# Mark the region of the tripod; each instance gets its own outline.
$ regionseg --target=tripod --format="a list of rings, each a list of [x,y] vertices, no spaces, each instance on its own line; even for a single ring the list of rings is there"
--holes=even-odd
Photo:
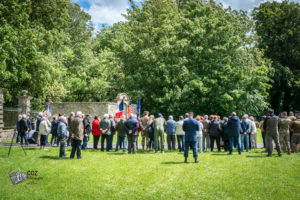
[[[14,139],[17,131],[16,130],[15,128],[14,130],[14,134],[12,139],[11,142],[8,154],[8,158],[10,155],[10,154],[13,142]],[[25,151],[25,149],[24,149],[22,144],[19,145],[22,147],[22,148],[24,152],[25,156],[27,155]]]

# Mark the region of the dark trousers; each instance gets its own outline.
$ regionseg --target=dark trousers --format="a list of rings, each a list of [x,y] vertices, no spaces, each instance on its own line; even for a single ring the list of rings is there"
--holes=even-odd
[[[251,151],[251,134],[248,134],[249,138],[249,148]]]
[[[56,135],[52,134],[51,140],[50,143],[52,146],[54,140],[54,143],[56,143],[58,147],[59,143],[59,141]]]
[[[150,136],[149,134],[149,150],[154,149],[154,135]]]
[[[65,147],[66,143],[65,143],[64,139],[62,139],[59,141],[60,145],[60,150],[59,157],[65,157],[66,156],[65,153]]]
[[[71,159],[74,158],[76,150],[77,152],[77,158],[80,159],[81,157],[81,140],[77,140],[73,139],[71,142],[71,144],[72,148],[70,157]]]
[[[20,142],[21,138],[21,132],[19,131],[17,131],[17,134],[16,143]]]
[[[93,148],[96,149],[97,149],[97,148],[99,141],[100,135],[93,135],[93,140],[94,138],[93,143]]]
[[[229,154],[232,154],[234,143],[236,143],[238,147],[238,151],[240,155],[241,153],[241,146],[239,140],[239,136],[235,136],[237,137],[229,137]]]
[[[102,134],[101,137],[101,151],[104,151],[104,142],[106,139],[106,151],[109,151],[109,147],[110,135]]]
[[[118,151],[119,146],[120,148],[121,150],[121,143],[123,146],[123,152],[127,151],[126,150],[126,136],[119,136],[118,135],[117,140],[115,151]]]
[[[260,133],[262,134],[263,144],[264,148],[266,148],[265,137],[265,132],[263,131]]]
[[[221,151],[220,146],[220,136],[210,136],[210,141],[211,151],[213,151],[214,147],[214,141],[216,140],[218,151]]]
[[[134,153],[135,155],[136,151],[137,137],[137,135],[128,134],[128,153],[131,154],[129,153]]]
[[[114,134],[112,134],[111,136],[110,134],[109,141],[109,150],[111,150],[113,145]]]
[[[89,140],[89,134],[88,136],[84,136],[83,138],[83,142],[82,149],[85,150],[87,149],[87,145]]]
[[[181,152],[183,150],[184,152],[185,140],[185,136],[183,135],[177,135],[178,148]]]
[[[193,150],[193,157],[196,158],[198,157],[197,146],[197,141],[185,141],[184,156],[186,159],[188,156],[189,152],[189,148]]]
[[[70,146],[71,140],[71,136],[69,136],[67,142],[67,146]]]
[[[224,149],[226,153],[229,149],[229,139],[222,140],[224,141]]]
[[[23,143],[23,138],[24,138],[26,146],[28,143],[26,132],[21,132],[20,136],[21,134],[21,146]]]
[[[175,135],[167,135],[167,138],[168,150],[172,150],[170,149],[175,150],[175,146],[176,142]]]

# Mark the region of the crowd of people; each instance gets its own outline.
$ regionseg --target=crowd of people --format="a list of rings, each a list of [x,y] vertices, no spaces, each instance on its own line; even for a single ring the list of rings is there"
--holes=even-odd
[[[176,138],[179,152],[184,152],[185,162],[187,161],[189,151],[191,148],[196,164],[198,161],[198,154],[207,151],[213,152],[216,144],[217,151],[221,153],[221,148],[230,155],[233,153],[233,147],[237,148],[239,154],[246,151],[257,148],[257,127],[261,130],[264,146],[269,156],[272,156],[274,142],[278,155],[282,157],[282,150],[289,154],[299,152],[300,136],[300,116],[299,111],[292,113],[288,116],[286,112],[281,113],[279,117],[274,114],[274,110],[269,109],[267,116],[263,116],[261,122],[256,122],[253,117],[246,114],[240,119],[234,111],[230,117],[224,117],[222,121],[219,116],[215,115],[196,116],[191,112],[179,117],[178,121],[173,120],[173,116],[169,116],[167,121],[160,112],[157,116],[149,115],[148,111],[144,111],[144,116],[139,119],[132,113],[127,120],[124,115],[120,119],[116,119],[113,115],[105,114],[101,120],[99,116],[95,116],[91,124],[91,115],[85,115],[81,112],[71,113],[68,118],[63,115],[53,116],[51,123],[46,115],[41,112],[35,121],[31,116],[20,115],[17,124],[17,143],[25,141],[25,145],[29,142],[38,144],[43,151],[48,143],[48,135],[51,134],[50,145],[60,147],[59,157],[65,157],[65,147],[71,145],[72,148],[70,156],[71,160],[77,153],[77,158],[81,159],[81,149],[86,150],[88,145],[90,134],[93,134],[93,148],[97,150],[100,141],[100,151],[109,151],[113,149],[114,134],[118,137],[115,147],[115,151],[121,149],[125,152],[136,154],[138,147],[138,138],[141,133],[141,144],[142,150],[164,153],[165,141],[165,133],[167,140],[167,147],[169,151],[176,150]]]

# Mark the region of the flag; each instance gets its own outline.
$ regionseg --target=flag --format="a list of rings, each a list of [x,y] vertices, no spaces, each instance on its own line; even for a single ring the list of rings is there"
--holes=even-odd
[[[48,116],[51,116],[51,103],[46,103],[46,109],[45,110]]]
[[[127,114],[127,118],[129,118],[132,113],[132,108],[131,103],[128,107]]]
[[[124,100],[122,100],[119,105],[119,111],[123,111],[124,109]]]
[[[123,111],[119,111],[121,112],[117,112],[115,115],[117,119],[120,119],[123,115]]]
[[[139,99],[137,106],[137,119],[139,117],[140,113],[141,103],[141,99]]]

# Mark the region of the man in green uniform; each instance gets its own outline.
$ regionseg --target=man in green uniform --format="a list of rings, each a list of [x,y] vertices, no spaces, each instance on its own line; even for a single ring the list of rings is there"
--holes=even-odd
[[[110,115],[106,114],[104,115],[104,119],[102,119],[99,125],[99,129],[101,130],[101,151],[104,151],[104,142],[106,139],[106,151],[107,151],[111,150],[109,148],[109,144],[111,132],[111,122],[108,118],[109,116]]]
[[[166,126],[166,122],[161,113],[159,113],[158,116],[159,117],[155,119],[153,123],[154,133],[155,150],[157,153],[158,149],[159,138],[160,136],[160,148],[162,153],[164,153],[164,131]]]
[[[279,121],[279,136],[280,144],[281,148],[285,151],[287,149],[289,155],[291,153],[290,142],[289,128],[290,128],[291,121],[287,116],[287,112],[283,112]]]
[[[295,153],[299,152],[300,138],[300,112],[298,111],[295,112],[296,118],[296,120],[292,122],[291,126],[291,130],[293,130],[293,133],[291,141],[292,145],[292,149],[294,153]]]
[[[145,111],[144,114],[145,115],[141,118],[140,123],[142,134],[142,148],[144,151],[145,145],[145,139],[146,141],[146,147],[148,151],[149,145],[149,133],[147,131],[148,122],[149,118],[149,112],[147,111]]]

